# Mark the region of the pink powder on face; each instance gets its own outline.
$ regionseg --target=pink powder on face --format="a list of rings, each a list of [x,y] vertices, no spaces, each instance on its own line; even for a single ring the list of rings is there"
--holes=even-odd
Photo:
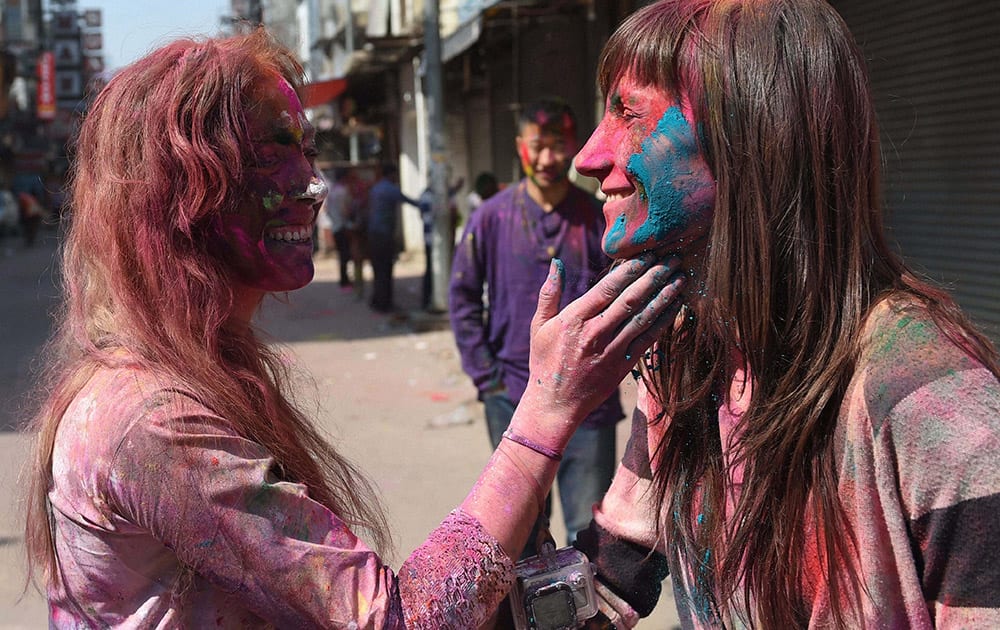
[[[671,246],[682,252],[708,230],[714,210],[715,183],[697,140],[694,118],[689,105],[661,88],[642,84],[626,74],[608,97],[607,110],[600,123],[576,159],[577,169],[583,174],[601,179],[601,189],[608,197],[604,209],[607,225],[604,241],[605,252],[615,258],[630,258],[649,248]]]
[[[257,87],[259,106],[249,114],[248,124],[253,144],[255,162],[249,173],[248,192],[238,211],[217,216],[217,230],[223,253],[241,285],[257,291],[285,291],[300,288],[309,282],[313,276],[312,245],[313,226],[318,208],[326,194],[326,184],[315,167],[315,134],[291,85],[284,79],[276,75]]]

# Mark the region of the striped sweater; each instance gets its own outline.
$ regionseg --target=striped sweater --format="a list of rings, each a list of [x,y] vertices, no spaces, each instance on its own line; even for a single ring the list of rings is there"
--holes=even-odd
[[[869,319],[864,350],[841,407],[835,435],[840,497],[857,542],[858,556],[855,560],[867,590],[857,628],[1000,628],[1000,449],[1000,382],[986,369],[946,338],[923,311],[915,308],[896,309],[883,305]],[[660,442],[666,422],[651,423],[660,408],[640,381],[638,405],[633,418],[632,437],[611,489],[595,510],[594,522],[577,543],[595,562],[606,599],[602,610],[625,628],[652,610],[669,567],[680,617],[685,628],[717,628],[724,624],[712,617],[694,572],[680,561],[656,535],[656,507],[649,456]],[[737,386],[745,375],[737,373],[729,396],[718,413],[723,452],[751,395]],[[820,579],[806,575],[801,593],[810,613],[809,627],[830,626],[829,597]],[[740,627],[739,616],[727,609],[725,627]],[[807,548],[806,567],[817,567],[815,548]]]

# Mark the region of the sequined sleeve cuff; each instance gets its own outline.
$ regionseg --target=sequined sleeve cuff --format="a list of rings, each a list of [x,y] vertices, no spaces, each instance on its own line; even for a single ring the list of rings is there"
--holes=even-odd
[[[489,619],[514,582],[513,563],[495,538],[485,531],[478,520],[460,510],[455,510],[431,533],[426,541],[411,554],[398,573],[400,594],[407,628],[413,629],[456,630],[479,627]]]

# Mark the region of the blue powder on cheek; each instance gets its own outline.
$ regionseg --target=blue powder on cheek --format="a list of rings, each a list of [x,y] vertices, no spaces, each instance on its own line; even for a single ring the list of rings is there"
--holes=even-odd
[[[643,199],[648,202],[649,212],[646,222],[637,228],[633,241],[639,243],[666,241],[671,232],[686,228],[689,217],[684,207],[685,193],[673,186],[673,181],[681,174],[677,168],[677,161],[685,162],[688,154],[677,155],[678,151],[693,144],[689,127],[679,108],[675,106],[666,111],[649,137],[644,140],[640,152],[630,157],[627,168],[643,187]],[[667,137],[674,150],[665,156],[655,155],[659,137]]]
[[[625,215],[620,215],[608,231],[607,235],[604,242],[604,249],[607,254],[612,255],[619,251],[621,243],[625,236],[626,219]]]

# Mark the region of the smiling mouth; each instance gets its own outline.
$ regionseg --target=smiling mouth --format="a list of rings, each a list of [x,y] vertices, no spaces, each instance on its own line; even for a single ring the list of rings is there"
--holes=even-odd
[[[312,226],[283,226],[279,228],[274,228],[266,231],[264,235],[266,239],[286,243],[301,243],[310,241],[312,236]]]

